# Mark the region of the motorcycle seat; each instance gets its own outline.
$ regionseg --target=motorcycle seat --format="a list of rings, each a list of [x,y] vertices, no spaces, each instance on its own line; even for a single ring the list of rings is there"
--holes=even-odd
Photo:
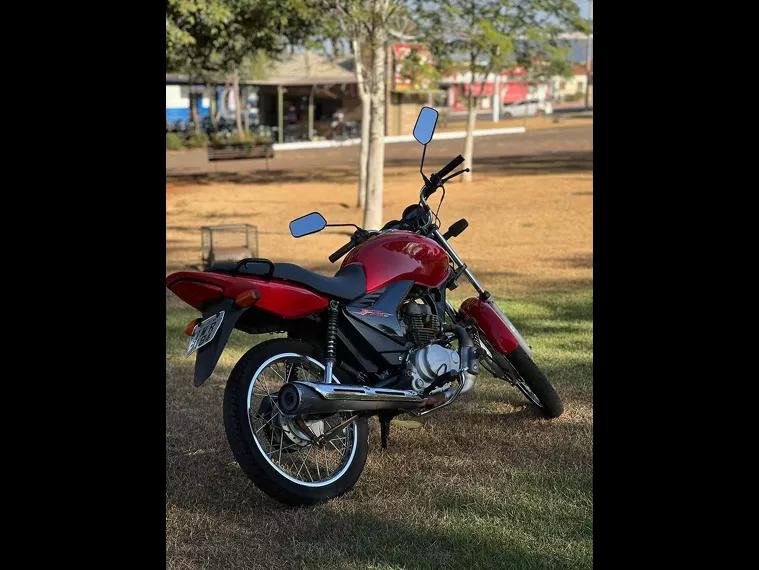
[[[265,259],[258,259],[243,262],[223,262],[217,263],[208,268],[208,272],[233,273],[285,280],[303,285],[310,289],[328,296],[346,300],[353,300],[365,294],[366,290],[366,279],[363,265],[359,263],[351,263],[339,269],[334,277],[328,277],[311,271],[292,263],[274,263]]]

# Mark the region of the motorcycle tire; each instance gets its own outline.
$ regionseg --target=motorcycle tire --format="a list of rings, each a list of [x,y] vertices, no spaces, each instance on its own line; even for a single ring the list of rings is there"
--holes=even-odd
[[[315,346],[302,340],[279,338],[266,341],[248,350],[237,363],[231,373],[225,389],[223,414],[227,438],[234,456],[243,471],[260,490],[280,502],[292,506],[314,505],[338,497],[354,487],[365,465],[368,452],[368,424],[366,416],[356,419],[354,425],[356,432],[354,443],[355,449],[351,453],[348,466],[336,480],[320,486],[309,486],[309,482],[299,482],[287,478],[266,458],[264,452],[258,444],[249,420],[248,411],[248,397],[251,384],[267,362],[278,355],[293,354],[310,357],[320,362],[320,356]],[[340,381],[339,375],[335,371],[335,377]]]

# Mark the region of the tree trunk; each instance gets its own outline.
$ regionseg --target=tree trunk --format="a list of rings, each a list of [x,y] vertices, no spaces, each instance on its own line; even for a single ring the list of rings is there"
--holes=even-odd
[[[246,87],[243,95],[242,91],[241,87],[241,100],[244,104],[243,122],[244,130],[247,134],[250,130],[250,124],[249,115],[247,107],[248,95],[248,90]]]
[[[464,153],[465,161],[463,165],[464,168],[470,168],[470,172],[466,172],[462,176],[464,182],[470,182],[472,178],[472,173],[471,171],[473,162],[474,140],[474,133],[476,121],[476,113],[477,99],[473,93],[473,80],[470,84],[470,88],[467,100],[468,113],[467,118],[467,124]]]
[[[371,102],[368,96],[364,96],[362,100],[361,140],[359,168],[359,181],[357,205],[363,210],[366,205],[368,174],[369,142],[371,113]]]
[[[385,66],[386,54],[384,29],[380,25],[376,29],[371,46],[372,53],[371,110],[368,157],[368,182],[366,204],[363,223],[364,229],[380,229],[383,224],[383,182],[384,158],[385,104],[386,97],[385,86]]]
[[[217,94],[215,85],[211,84],[209,87],[210,101],[210,118],[213,132],[217,130],[218,122]]]
[[[353,38],[351,42],[354,57],[357,82],[357,89],[362,108],[361,133],[361,141],[359,163],[359,182],[357,192],[357,205],[362,209],[365,207],[366,201],[368,174],[369,140],[369,131],[371,112],[371,105],[370,96],[365,76],[365,71],[362,58],[364,53],[361,48],[361,44],[359,38]]]
[[[242,120],[242,106],[240,94],[239,75],[238,71],[236,69],[233,75],[233,88],[235,100],[235,112],[237,133],[241,135],[243,131]]]
[[[190,78],[188,89],[189,102],[190,108],[190,119],[193,124],[193,128],[196,133],[200,133],[200,125],[198,105],[197,97],[194,95],[192,87],[193,87],[192,78]]]

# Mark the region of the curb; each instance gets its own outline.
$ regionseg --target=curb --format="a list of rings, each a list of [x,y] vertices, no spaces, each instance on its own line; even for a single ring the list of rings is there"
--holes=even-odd
[[[355,138],[342,141],[308,141],[288,143],[274,143],[272,148],[276,151],[280,151],[325,148],[337,148],[342,147],[355,146],[360,144],[360,138]],[[474,131],[474,137],[508,134],[521,134],[527,131],[525,127],[512,127],[508,128],[504,128],[482,129]],[[465,138],[467,131],[452,131],[439,133],[435,136],[435,140],[444,140]],[[413,142],[415,140],[412,135],[397,135],[395,136],[386,136],[384,139],[385,143]]]

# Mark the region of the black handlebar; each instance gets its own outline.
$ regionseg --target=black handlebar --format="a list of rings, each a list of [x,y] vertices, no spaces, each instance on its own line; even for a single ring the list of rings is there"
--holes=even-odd
[[[427,184],[423,192],[423,197],[426,199],[436,191],[442,179],[462,163],[464,162],[464,158],[462,155],[458,155],[439,171],[433,174],[430,178],[430,184]]]
[[[464,162],[464,158],[462,155],[458,155],[442,169],[433,176],[437,177],[439,179],[443,178],[451,172],[457,167]]]
[[[354,247],[355,243],[354,239],[352,237],[351,240],[329,256],[329,261],[333,263],[345,255]]]

